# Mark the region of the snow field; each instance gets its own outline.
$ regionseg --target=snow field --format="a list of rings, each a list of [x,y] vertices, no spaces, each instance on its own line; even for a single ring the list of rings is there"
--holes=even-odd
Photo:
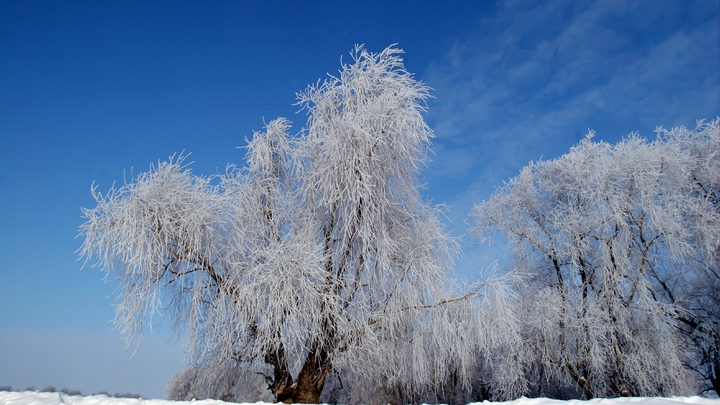
[[[202,405],[212,405],[229,404],[222,401],[209,399],[196,401],[174,401],[154,399],[117,398],[104,395],[78,396],[69,395],[57,392],[39,392],[35,391],[15,392],[0,391],[0,404],[5,405],[114,405],[181,405],[185,404]],[[264,404],[260,402],[256,404]]]
[[[48,393],[32,391],[18,392],[0,391],[0,404],[7,405],[146,405],[220,405],[229,403],[212,399],[196,401],[173,401],[153,399],[114,398],[104,395],[82,396],[74,396],[61,393]],[[494,404],[513,405],[665,405],[686,404],[709,405],[720,405],[720,399],[711,399],[694,396],[689,397],[637,397],[627,398],[593,399],[588,401],[576,400],[569,400],[565,401],[543,398],[520,398],[512,401],[500,402],[489,402],[475,403],[486,405]],[[266,404],[259,402],[254,405]]]

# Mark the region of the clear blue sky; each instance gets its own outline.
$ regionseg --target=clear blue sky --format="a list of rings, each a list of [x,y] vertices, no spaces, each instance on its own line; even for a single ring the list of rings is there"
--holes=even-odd
[[[173,342],[164,325],[147,334],[133,358],[112,328],[114,283],[104,283],[97,268],[81,269],[75,253],[81,242],[76,238],[82,207],[94,206],[89,189],[94,180],[102,192],[123,179],[124,171],[137,173],[180,150],[191,152],[194,173],[213,174],[229,163],[242,164],[244,139],[276,116],[288,117],[299,131],[306,117],[293,106],[296,92],[336,71],[356,43],[376,52],[395,42],[405,51],[406,68],[434,89],[427,121],[436,132],[433,160],[423,174],[427,199],[448,205],[449,228],[458,236],[466,232],[462,221],[474,203],[483,199],[531,160],[557,158],[593,128],[601,140],[615,142],[634,130],[653,138],[656,126],[695,126],[695,120],[720,116],[720,4],[719,0],[618,1],[426,1],[186,2],[182,1],[54,2],[0,1],[0,335],[0,385],[70,388],[89,393],[101,390],[138,393],[148,397],[162,397],[166,379],[183,364],[180,344]],[[461,274],[469,278],[499,253],[465,244],[467,260],[457,266]]]

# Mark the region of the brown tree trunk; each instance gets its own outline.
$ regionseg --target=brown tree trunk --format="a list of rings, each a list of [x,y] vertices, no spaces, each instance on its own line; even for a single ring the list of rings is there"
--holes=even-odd
[[[276,367],[275,378],[273,388],[276,398],[278,402],[286,403],[290,403],[294,402],[293,399],[296,393],[296,387],[289,373],[284,369],[279,371]]]
[[[294,402],[299,403],[304,403],[319,404],[325,381],[330,369],[330,364],[327,360],[327,355],[324,351],[313,348],[308,354],[305,363],[298,376],[296,386],[296,392]]]
[[[296,389],[291,376],[287,368],[284,356],[284,351],[282,347],[275,353],[270,353],[265,356],[265,362],[273,366],[274,372],[272,390],[278,402],[292,402]]]
[[[318,349],[313,349],[309,353],[303,366],[295,382],[289,373],[281,356],[266,356],[266,362],[274,367],[274,379],[272,387],[277,401],[284,403],[302,403],[319,404],[321,395],[325,381],[331,367],[327,354],[323,351]]]

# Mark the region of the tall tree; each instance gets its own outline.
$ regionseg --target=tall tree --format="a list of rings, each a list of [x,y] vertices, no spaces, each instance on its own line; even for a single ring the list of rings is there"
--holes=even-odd
[[[433,134],[421,117],[429,90],[405,71],[395,47],[374,55],[357,46],[350,64],[343,64],[340,74],[299,94],[299,102],[310,115],[301,137],[288,136],[289,122],[281,118],[268,124],[265,133],[256,133],[248,146],[248,166],[213,177],[193,176],[181,156],[162,163],[124,185],[103,195],[94,191],[97,207],[83,210],[87,220],[80,229],[84,240],[79,255],[100,265],[121,284],[116,321],[127,336],[140,336],[145,318],[157,309],[171,312],[177,331],[186,332],[191,358],[209,372],[226,370],[229,363],[241,363],[264,374],[278,401],[318,403],[329,371],[347,368],[391,376],[400,346],[417,342],[434,310],[474,295],[451,296],[445,286],[457,247],[438,220],[438,209],[421,200],[417,176]],[[430,374],[427,368],[444,361],[416,363],[413,378],[418,382]]]
[[[532,354],[516,365],[538,376],[537,387],[576,387],[586,398],[611,395],[667,395],[688,392],[692,384],[686,368],[678,320],[686,320],[687,308],[681,305],[693,290],[703,300],[711,300],[717,307],[717,295],[708,295],[687,283],[695,278],[687,265],[691,261],[701,270],[716,269],[720,224],[714,191],[707,193],[694,176],[702,165],[690,149],[660,140],[650,143],[634,134],[616,145],[592,142],[591,135],[559,159],[532,163],[489,199],[475,206],[471,215],[474,234],[482,241],[496,232],[506,236],[512,252],[512,271],[525,279],[518,284],[519,314],[522,318],[522,335]]]

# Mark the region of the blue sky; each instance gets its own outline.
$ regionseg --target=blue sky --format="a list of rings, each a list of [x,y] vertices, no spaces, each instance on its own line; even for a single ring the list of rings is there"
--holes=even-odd
[[[462,221],[474,203],[479,202],[531,160],[557,158],[593,128],[601,140],[615,142],[634,130],[649,138],[657,126],[694,126],[697,119],[712,119],[720,115],[720,1],[638,1],[509,1],[223,2],[144,1],[140,2],[76,2],[0,1],[0,258],[0,385],[70,388],[84,391],[135,392],[148,397],[162,397],[166,379],[183,365],[180,345],[161,324],[145,336],[134,356],[112,329],[114,283],[103,283],[102,273],[77,261],[80,208],[94,206],[89,190],[93,180],[103,192],[132,171],[137,173],[176,152],[190,151],[195,174],[210,174],[222,171],[227,163],[242,163],[244,139],[277,115],[290,118],[298,132],[307,118],[294,107],[295,93],[338,69],[356,43],[376,53],[394,42],[405,51],[406,68],[435,90],[425,119],[436,132],[433,160],[421,176],[429,200],[448,205],[448,226],[458,237],[466,231]],[[465,243],[466,260],[457,265],[460,275],[471,278],[502,253],[498,248],[478,249]]]

